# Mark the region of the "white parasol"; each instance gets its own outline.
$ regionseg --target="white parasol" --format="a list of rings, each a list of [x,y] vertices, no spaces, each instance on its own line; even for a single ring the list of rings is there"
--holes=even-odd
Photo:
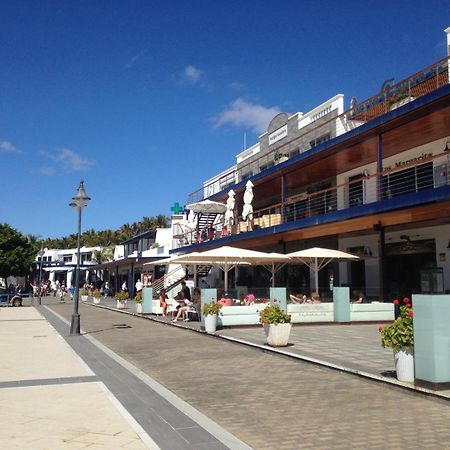
[[[202,252],[197,252],[189,254],[183,255],[176,259],[176,262],[182,264],[210,264],[218,267],[224,271],[224,283],[225,291],[228,287],[228,272],[235,267],[239,265],[264,265],[272,261],[281,262],[287,259],[285,255],[274,254],[228,246],[222,246],[222,247]]]
[[[315,289],[317,293],[319,293],[318,284],[318,272],[330,262],[334,259],[352,259],[354,260],[359,259],[357,256],[337,250],[316,247],[287,254],[286,256],[289,257],[292,263],[298,262],[306,264],[315,274]]]
[[[248,220],[252,220],[253,218],[253,208],[251,203],[252,203],[254,197],[252,187],[253,189],[253,184],[249,179],[246,184],[246,189],[244,193],[243,199],[244,203],[242,215],[242,218],[244,221],[248,219]]]
[[[213,201],[208,199],[202,201],[190,204],[186,206],[186,208],[196,213],[211,214],[223,214],[227,210],[227,206],[223,203]]]
[[[227,227],[234,225],[234,218],[235,198],[235,194],[234,190],[231,189],[228,194],[228,200],[227,198],[226,208],[227,208],[225,213],[224,222]]]

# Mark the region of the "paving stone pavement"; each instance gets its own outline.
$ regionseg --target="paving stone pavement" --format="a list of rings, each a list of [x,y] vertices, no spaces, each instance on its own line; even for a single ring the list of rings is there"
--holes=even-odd
[[[187,330],[87,305],[80,305],[81,323],[82,329],[156,380],[240,439],[255,449],[386,449],[404,449],[408,448],[439,449],[450,448],[450,402],[407,391],[316,365],[283,357]],[[69,320],[72,312],[72,305],[56,304],[49,307]],[[131,327],[116,329],[113,324],[125,323]]]

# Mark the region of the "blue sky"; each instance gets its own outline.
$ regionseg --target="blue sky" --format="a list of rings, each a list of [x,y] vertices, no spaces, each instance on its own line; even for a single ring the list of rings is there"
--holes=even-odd
[[[122,224],[140,220],[144,216],[169,215],[173,202],[186,203],[188,194],[200,188],[203,181],[235,163],[235,157],[242,149],[244,132],[249,145],[254,144],[276,112],[306,112],[337,93],[345,94],[346,108],[352,96],[361,101],[377,92],[386,79],[394,77],[398,81],[447,55],[443,30],[450,25],[450,1],[290,1],[279,3],[265,0],[227,1],[117,1],[108,0],[48,1],[2,0],[0,4],[1,69],[0,74],[0,159],[2,170],[0,222],[7,222],[24,233],[48,237],[59,237],[76,232],[76,215],[69,205],[81,178],[92,200],[83,215],[83,229],[116,229]]]

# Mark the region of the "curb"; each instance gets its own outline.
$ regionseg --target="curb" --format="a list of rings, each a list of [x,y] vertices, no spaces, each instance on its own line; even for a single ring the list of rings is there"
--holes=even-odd
[[[429,389],[403,382],[390,378],[355,369],[314,358],[302,355],[266,345],[262,345],[241,339],[223,335],[207,333],[206,331],[194,329],[183,324],[168,322],[161,320],[156,317],[144,316],[140,314],[132,312],[120,310],[108,306],[83,303],[91,306],[130,315],[162,324],[187,330],[220,339],[228,341],[232,343],[243,345],[266,352],[275,354],[293,359],[310,363],[346,373],[363,378],[368,379],[406,390],[413,393],[432,397],[446,401],[450,401],[450,396],[443,395],[437,391],[429,390]]]

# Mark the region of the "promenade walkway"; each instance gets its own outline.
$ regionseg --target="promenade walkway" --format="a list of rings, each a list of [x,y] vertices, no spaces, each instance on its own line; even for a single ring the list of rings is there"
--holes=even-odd
[[[44,299],[44,305],[39,310],[84,360],[90,368],[155,443],[162,448],[196,448],[314,449],[448,448],[450,440],[450,404],[448,400],[426,395],[323,366],[291,358],[281,357],[265,350],[171,325],[84,304],[80,305],[82,336],[70,337],[68,324],[74,304],[57,304],[54,299]],[[224,330],[224,334],[241,333],[227,338],[236,339],[262,341],[261,329]],[[178,424],[156,419],[183,413],[183,419]],[[322,332],[332,330],[339,338],[341,327],[322,327]],[[171,442],[172,436],[187,433],[178,443]],[[21,425],[28,428],[26,433],[33,434],[34,422]],[[289,348],[291,352],[305,340],[306,335]],[[299,327],[313,334],[316,327]],[[310,348],[316,358],[319,350]],[[32,308],[17,308],[19,312]],[[142,390],[138,380],[146,386]],[[190,425],[181,422],[191,420]]]
[[[90,369],[62,339],[35,308],[0,308],[0,405],[3,423],[0,444],[0,449],[56,449],[64,447],[74,449],[89,448],[114,448],[143,449],[152,447],[152,440],[112,395]]]
[[[93,338],[127,364],[131,371],[149,377],[241,441],[256,449],[295,449],[424,448],[447,448],[450,441],[450,402],[444,398],[437,398],[315,364],[292,358],[285,358],[267,351],[168,324],[164,324],[132,315],[82,304],[80,309],[85,337],[68,339],[69,342]],[[123,380],[116,396],[145,429],[148,419],[145,414],[137,414],[127,400],[127,394],[120,398],[120,389],[125,389],[129,380]],[[69,320],[73,305],[54,304],[45,310],[49,320],[55,313]],[[224,334],[238,332],[243,340],[258,339],[249,335],[262,332],[257,329],[224,330]],[[363,339],[358,340],[356,334],[353,341],[361,359]],[[346,328],[328,326],[321,329],[338,334]],[[300,327],[308,333],[318,332],[309,327]],[[300,342],[288,347],[290,351],[299,346]],[[317,350],[310,348],[311,352],[317,357]],[[378,350],[378,336],[374,334]],[[144,400],[137,410],[146,405]],[[194,448],[217,448],[212,446]],[[367,339],[371,340],[369,329]]]

